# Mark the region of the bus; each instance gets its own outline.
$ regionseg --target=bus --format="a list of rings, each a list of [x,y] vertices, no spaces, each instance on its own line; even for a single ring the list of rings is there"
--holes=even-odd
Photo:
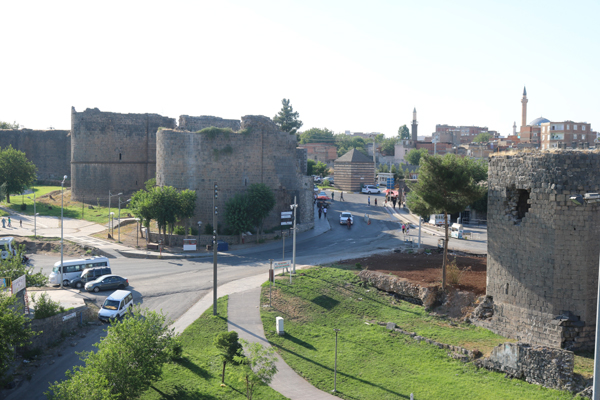
[[[62,277],[64,286],[68,286],[70,280],[80,277],[84,269],[96,267],[110,267],[110,260],[106,257],[91,257],[93,258],[68,260],[63,261],[63,269]],[[61,275],[60,270],[61,261],[57,261],[54,265],[53,269],[49,276],[49,283],[54,284],[60,284]]]

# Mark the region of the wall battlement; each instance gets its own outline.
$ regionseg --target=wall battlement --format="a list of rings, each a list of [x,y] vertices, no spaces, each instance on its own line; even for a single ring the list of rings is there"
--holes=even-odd
[[[508,154],[500,154],[490,157],[489,169],[487,294],[493,297],[494,317],[478,323],[498,333],[534,344],[576,349],[593,347],[594,341],[600,243],[600,206],[588,204],[577,207],[568,199],[572,195],[600,191],[600,153],[593,151],[561,150],[561,151]]]
[[[181,115],[179,118],[179,124],[178,129],[191,132],[198,131],[205,128],[210,127],[229,128],[235,131],[240,130],[240,120],[224,119],[219,117],[209,116],[200,116],[196,117],[185,115]]]

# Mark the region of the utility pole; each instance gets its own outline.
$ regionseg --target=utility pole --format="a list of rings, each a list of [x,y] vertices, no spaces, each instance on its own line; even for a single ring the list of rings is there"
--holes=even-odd
[[[214,212],[213,215],[213,315],[217,315],[217,246],[217,226],[218,222],[217,218],[218,214],[218,209],[216,203],[217,198],[218,200],[218,187],[216,181],[214,184],[213,207]]]
[[[290,206],[293,210],[293,266],[292,270],[295,275],[296,271],[296,212],[297,208],[296,195],[294,198],[294,204]],[[291,282],[291,274],[290,276],[290,284]]]

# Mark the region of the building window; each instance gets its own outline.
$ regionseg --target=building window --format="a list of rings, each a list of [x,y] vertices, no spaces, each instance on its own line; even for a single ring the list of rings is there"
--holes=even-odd
[[[574,124],[574,130],[577,130],[578,129],[576,124],[575,126]]]
[[[577,139],[577,134],[574,134],[573,137],[574,140]]]
[[[586,131],[584,130],[586,130],[586,126],[584,125],[582,125],[582,130]]]

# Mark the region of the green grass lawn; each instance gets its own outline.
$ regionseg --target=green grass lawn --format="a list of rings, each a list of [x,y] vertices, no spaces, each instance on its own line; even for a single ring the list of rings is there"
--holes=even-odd
[[[217,304],[218,316],[212,316],[212,307],[182,333],[183,357],[178,362],[167,364],[163,369],[162,379],[152,385],[150,389],[142,395],[140,399],[193,399],[212,400],[245,399],[245,383],[239,381],[241,368],[227,364],[225,382],[227,387],[220,387],[221,381],[222,363],[219,358],[217,349],[213,346],[213,338],[218,332],[227,332],[227,297],[219,298]],[[267,386],[255,388],[254,399],[272,399],[276,400],[287,399]]]
[[[547,389],[518,380],[505,379],[503,374],[475,368],[470,362],[466,364],[448,357],[447,352],[424,342],[419,343],[408,336],[395,333],[369,321],[394,322],[404,329],[441,342],[471,348],[487,349],[505,341],[502,337],[471,325],[452,326],[446,320],[432,317],[422,307],[398,300],[373,288],[363,288],[354,272],[333,266],[325,268],[319,267],[303,271],[290,286],[287,279],[275,280],[272,309],[261,307],[261,314],[267,338],[278,348],[278,352],[292,368],[321,390],[329,391],[333,390],[333,374],[335,335],[334,329],[340,329],[338,340],[338,366],[337,387],[340,397],[347,399],[408,399],[413,392],[418,399],[572,399],[571,393]],[[285,335],[280,337],[275,334],[275,319],[278,315],[285,319]],[[268,283],[263,286],[262,304],[268,304],[269,292]]]
[[[89,204],[84,204],[70,201],[70,189],[64,189],[63,210],[63,214],[65,218],[83,219],[88,221],[106,225],[108,222],[108,207],[100,207],[94,204],[92,209],[88,208]],[[61,213],[61,201],[60,186],[37,186],[33,189],[36,194],[36,212],[43,216],[51,216],[60,217]],[[33,194],[28,194],[24,196],[20,195],[11,195],[11,203],[2,202],[2,206],[8,207],[17,212],[27,215],[33,215],[34,211],[33,201]],[[116,197],[112,199],[114,204],[111,208],[111,212],[115,212],[115,218],[118,212],[118,200]],[[121,202],[122,207],[121,212],[122,217],[126,216],[128,211],[124,207],[126,206]],[[21,210],[21,203],[27,204],[26,210]],[[52,200],[47,195],[53,192],[58,192],[52,195]]]

